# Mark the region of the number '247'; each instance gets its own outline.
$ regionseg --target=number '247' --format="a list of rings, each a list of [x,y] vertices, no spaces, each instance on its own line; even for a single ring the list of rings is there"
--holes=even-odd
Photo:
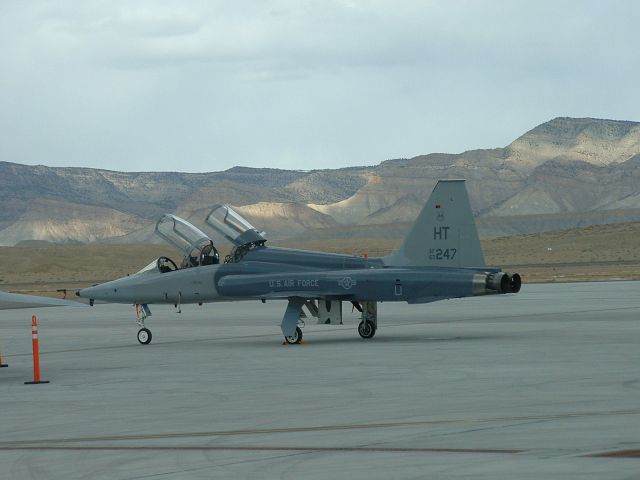
[[[453,248],[449,248],[443,249],[439,248],[435,249],[433,248],[429,250],[429,260],[450,260],[454,259],[458,249]]]

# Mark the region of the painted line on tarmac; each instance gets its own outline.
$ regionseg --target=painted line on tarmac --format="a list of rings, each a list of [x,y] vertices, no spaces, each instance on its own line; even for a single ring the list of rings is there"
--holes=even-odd
[[[583,456],[587,457],[610,458],[640,458],[640,449],[628,449],[626,450],[609,451],[603,452],[593,453]]]
[[[251,452],[258,451],[280,451],[303,452],[352,452],[375,453],[424,453],[501,454],[515,454],[527,452],[525,450],[515,449],[481,448],[412,448],[390,447],[348,447],[288,446],[243,446],[227,445],[205,446],[105,446],[94,445],[90,446],[52,446],[27,445],[11,447],[0,447],[0,451],[33,450],[66,451],[247,451]]]
[[[387,422],[364,424],[351,424],[298,427],[282,427],[258,429],[246,429],[196,432],[173,432],[150,434],[113,435],[86,437],[64,438],[34,439],[7,441],[0,442],[0,450],[6,448],[17,448],[34,446],[43,447],[49,444],[100,442],[121,441],[153,440],[206,437],[259,435],[285,433],[306,433],[328,431],[397,428],[420,427],[462,424],[477,424],[501,422],[528,421],[547,421],[586,417],[640,415],[640,409],[625,410],[570,412],[546,415],[509,416],[472,419],[451,419],[396,422]]]

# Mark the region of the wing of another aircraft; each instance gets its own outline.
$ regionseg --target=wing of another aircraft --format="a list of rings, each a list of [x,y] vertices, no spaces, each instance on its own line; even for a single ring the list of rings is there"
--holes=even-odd
[[[81,303],[67,300],[47,297],[19,294],[4,292],[0,292],[0,310],[11,309],[46,307],[61,306],[86,306]]]

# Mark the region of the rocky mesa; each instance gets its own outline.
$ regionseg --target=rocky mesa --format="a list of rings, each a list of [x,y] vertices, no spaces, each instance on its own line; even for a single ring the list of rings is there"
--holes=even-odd
[[[416,216],[437,180],[441,178],[465,178],[483,237],[563,229],[594,224],[640,221],[640,122],[561,117],[539,125],[504,147],[469,151],[457,154],[433,153],[412,158],[387,160],[377,165],[328,170],[303,171],[237,167],[221,172],[199,173],[161,172],[121,172],[84,168],[57,168],[0,162],[0,245],[12,245],[29,240],[63,243],[76,242],[137,242],[150,240],[155,219],[162,213],[173,212],[200,225],[211,207],[219,202],[232,204],[272,239],[309,237],[324,238],[399,236]]]

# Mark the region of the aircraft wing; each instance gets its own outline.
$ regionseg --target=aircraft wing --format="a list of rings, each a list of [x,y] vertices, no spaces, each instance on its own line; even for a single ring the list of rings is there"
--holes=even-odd
[[[85,306],[78,302],[47,297],[19,294],[4,292],[0,292],[0,310],[9,309],[34,308],[42,307],[65,306]]]

